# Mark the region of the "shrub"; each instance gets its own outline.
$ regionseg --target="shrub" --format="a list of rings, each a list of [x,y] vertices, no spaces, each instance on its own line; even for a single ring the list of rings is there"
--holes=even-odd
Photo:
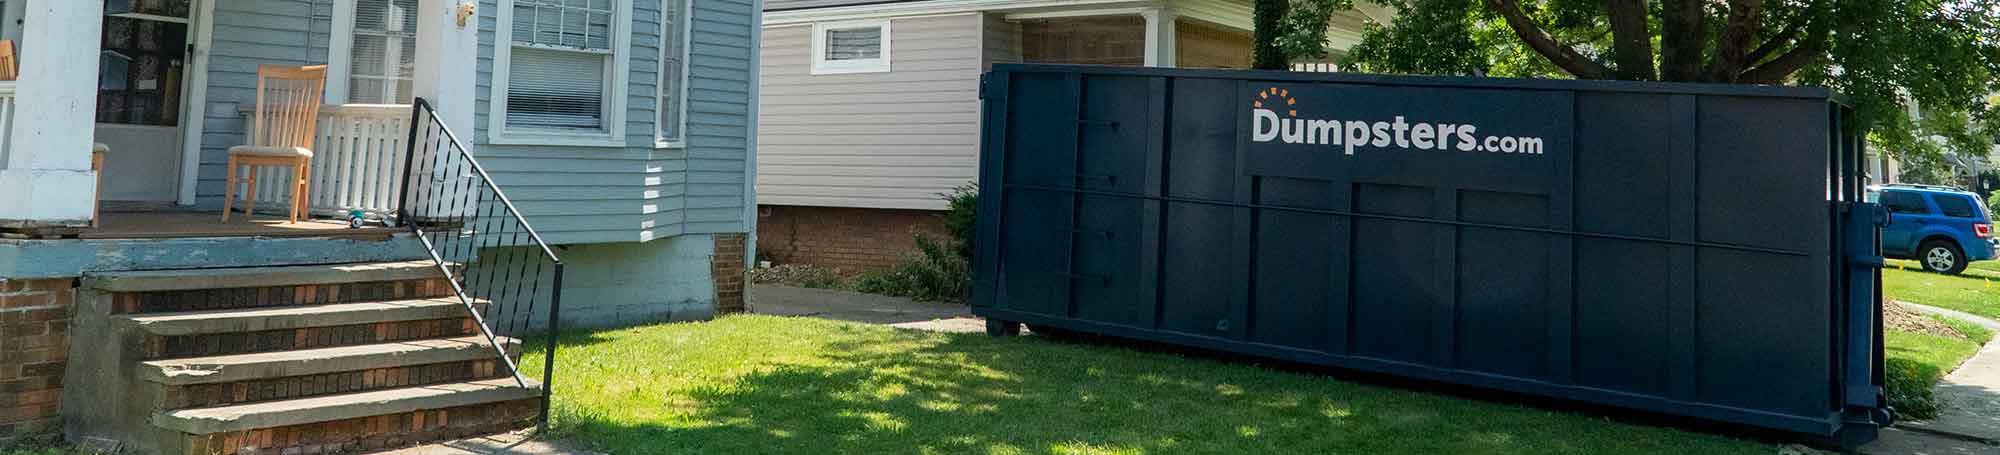
[[[889,267],[864,272],[856,277],[853,284],[856,291],[913,298],[924,301],[961,302],[967,297],[970,285],[977,221],[977,187],[969,184],[955,188],[951,193],[941,195],[948,203],[948,211],[942,216],[949,239],[942,242],[921,234],[915,235],[916,253]]]
[[[906,297],[923,301],[959,302],[966,297],[969,287],[969,269],[967,263],[940,243],[922,235],[915,237],[918,253],[892,266],[868,271],[857,276],[854,281],[854,290],[861,292]]]
[[[1918,419],[1927,419],[1935,417],[1939,410],[1931,387],[1942,377],[1942,372],[1935,367],[1911,360],[1891,358],[1886,360],[1886,393],[1889,403],[1901,418]]]
[[[2000,220],[2000,191],[1995,191],[1988,199],[1986,204],[1988,208],[1992,213],[1991,219]]]
[[[942,195],[948,203],[949,209],[944,215],[944,227],[954,243],[953,250],[966,264],[977,264],[974,259],[977,224],[978,189],[975,183],[954,188],[952,193]]]

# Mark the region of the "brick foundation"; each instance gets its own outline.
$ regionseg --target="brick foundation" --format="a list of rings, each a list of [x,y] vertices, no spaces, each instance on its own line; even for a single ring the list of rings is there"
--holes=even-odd
[[[893,264],[915,251],[914,235],[920,234],[939,240],[948,238],[943,226],[942,211],[763,205],[760,209],[758,233],[758,258],[776,263],[800,263],[835,268],[845,274]]]
[[[76,296],[76,280],[72,278],[0,280],[0,442],[22,437],[35,437],[60,431],[59,404],[68,355],[68,331]]]
[[[714,234],[714,254],[711,260],[711,276],[714,281],[717,314],[741,313],[747,310],[744,297],[746,235],[741,233]]]

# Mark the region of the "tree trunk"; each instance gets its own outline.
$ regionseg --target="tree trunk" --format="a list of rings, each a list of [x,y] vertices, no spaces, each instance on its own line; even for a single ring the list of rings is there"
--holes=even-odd
[[[1279,28],[1289,6],[1289,0],[1254,0],[1253,11],[1254,43],[1252,69],[1275,70],[1289,70],[1288,58],[1275,41],[1284,33]]]
[[[1702,0],[1662,0],[1661,37],[1661,59],[1660,78],[1665,81],[1688,82],[1699,81],[1702,76],[1701,63],[1706,44],[1705,17]]]
[[[1519,38],[1532,49],[1563,70],[1580,79],[1612,79],[1615,75],[1609,69],[1585,56],[1570,46],[1560,43],[1542,29],[1522,10],[1516,0],[1484,0],[1488,6],[1502,17]]]
[[[1652,34],[1647,21],[1647,6],[1645,0],[1606,0],[1610,26],[1612,34],[1616,76],[1620,79],[1645,81],[1655,79],[1653,60]]]

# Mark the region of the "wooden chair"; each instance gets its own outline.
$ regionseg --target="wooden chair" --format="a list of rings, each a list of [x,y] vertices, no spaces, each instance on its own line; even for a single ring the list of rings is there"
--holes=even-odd
[[[326,66],[287,67],[261,64],[258,70],[257,99],[247,144],[228,149],[228,185],[225,192],[224,224],[229,221],[236,189],[239,182],[247,182],[246,205],[246,219],[252,216],[257,190],[258,168],[266,166],[287,166],[291,168],[292,203],[289,222],[296,223],[307,210],[313,141],[326,75]],[[248,178],[239,178],[239,169],[248,167]]]
[[[16,51],[16,45],[14,41],[10,39],[0,39],[0,81],[12,81],[17,79],[18,75],[18,59]]]

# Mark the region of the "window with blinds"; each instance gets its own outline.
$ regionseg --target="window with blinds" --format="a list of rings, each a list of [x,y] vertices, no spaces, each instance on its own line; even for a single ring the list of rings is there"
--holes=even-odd
[[[812,41],[813,51],[813,74],[832,74],[874,72],[885,72],[890,70],[891,42],[890,22],[886,20],[815,24]]]
[[[609,69],[613,57],[614,25],[613,0],[514,0],[512,9],[510,70],[506,90],[506,125],[511,128],[574,130],[606,130]]]
[[[413,101],[413,73],[415,64],[417,8],[418,0],[356,0],[347,102],[365,104],[407,104]]]
[[[683,95],[687,67],[686,62],[689,35],[688,30],[691,0],[662,0],[661,65],[659,88],[659,123],[658,140],[663,143],[676,143],[683,139],[685,102]]]

